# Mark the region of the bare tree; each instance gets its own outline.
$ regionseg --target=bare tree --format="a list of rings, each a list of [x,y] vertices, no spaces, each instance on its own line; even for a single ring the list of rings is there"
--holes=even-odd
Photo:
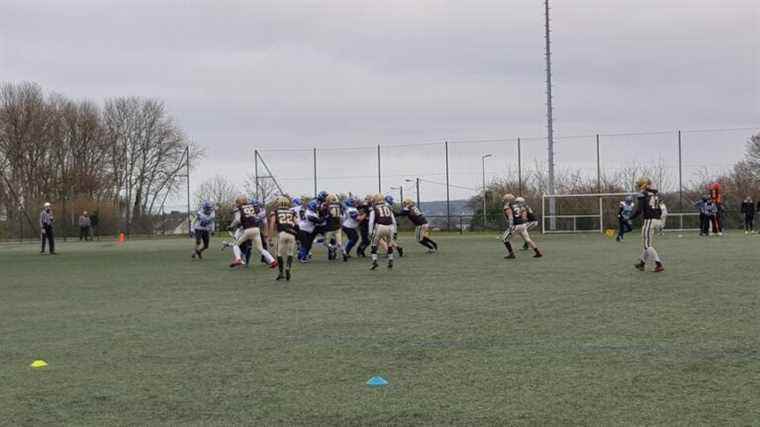
[[[212,178],[205,181],[199,186],[194,195],[195,200],[198,205],[205,201],[209,201],[221,207],[230,208],[234,205],[235,199],[240,195],[240,191],[236,185],[222,175],[217,175]]]

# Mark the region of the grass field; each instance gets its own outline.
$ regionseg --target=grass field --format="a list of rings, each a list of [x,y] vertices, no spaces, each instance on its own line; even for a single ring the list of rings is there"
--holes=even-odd
[[[293,282],[273,282],[274,273],[261,265],[246,271],[228,270],[229,252],[220,253],[218,240],[202,262],[191,260],[189,240],[130,241],[121,247],[111,242],[61,243],[59,257],[39,256],[34,245],[0,245],[0,425],[71,424],[75,425],[136,424],[434,424],[760,424],[760,306],[758,269],[760,238],[734,234],[723,238],[665,237],[656,244],[667,264],[665,274],[641,273],[632,268],[640,250],[637,235],[621,245],[598,235],[541,238],[547,257],[535,260],[523,251],[515,261],[502,260],[503,248],[495,235],[436,236],[443,251],[429,256],[406,235],[407,254],[392,271],[369,271],[366,260],[329,264],[323,251],[312,265],[295,265]],[[376,374],[391,382],[385,389],[369,389],[365,382]],[[34,359],[48,360],[49,367],[35,370],[28,366]]]

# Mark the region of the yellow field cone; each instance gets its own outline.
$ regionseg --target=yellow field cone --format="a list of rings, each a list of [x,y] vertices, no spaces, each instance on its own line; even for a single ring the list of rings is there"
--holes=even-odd
[[[47,367],[48,365],[48,363],[43,360],[35,360],[30,366],[30,367],[35,368],[40,368]]]

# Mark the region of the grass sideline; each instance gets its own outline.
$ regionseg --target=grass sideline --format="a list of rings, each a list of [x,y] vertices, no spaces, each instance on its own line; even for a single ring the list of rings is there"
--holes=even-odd
[[[58,257],[40,256],[36,245],[0,245],[0,425],[72,424],[76,425],[131,424],[436,424],[754,424],[760,417],[760,325],[757,271],[760,237],[731,234],[723,238],[677,237],[671,234],[656,243],[668,269],[664,274],[641,273],[632,268],[639,252],[638,235],[621,244],[597,235],[547,237],[540,241],[547,257],[534,260],[524,251],[513,261],[503,260],[503,247],[493,232],[487,235],[437,235],[442,252],[426,256],[409,234],[402,237],[407,254],[392,271],[369,272],[366,260],[329,264],[321,248],[313,265],[296,265],[292,283],[274,283],[274,273],[260,264],[251,271],[229,271],[229,252],[220,253],[218,239],[202,262],[190,260],[190,240],[154,240],[60,244]],[[389,379],[390,385],[378,391],[364,384],[375,374]],[[28,365],[38,357],[51,365],[37,371]]]

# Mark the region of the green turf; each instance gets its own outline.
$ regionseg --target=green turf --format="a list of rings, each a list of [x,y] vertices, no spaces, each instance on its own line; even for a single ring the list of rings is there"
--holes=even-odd
[[[259,264],[251,271],[228,271],[229,252],[220,253],[218,241],[202,262],[190,260],[189,240],[131,241],[122,246],[104,242],[60,244],[60,257],[40,256],[33,245],[0,245],[0,424],[18,425],[65,424],[355,424],[752,424],[760,421],[760,323],[757,273],[760,237],[733,234],[724,238],[666,237],[657,244],[668,270],[660,275],[633,270],[640,246],[635,234],[623,245],[599,236],[565,236],[540,239],[548,256],[538,261],[522,251],[514,261],[502,260],[503,248],[495,235],[438,236],[442,253],[429,256],[406,235],[407,254],[393,271],[369,271],[366,260],[329,264],[321,248],[312,265],[296,265],[292,283],[274,283],[272,272]],[[365,382],[376,374],[391,381],[385,389],[369,389]],[[28,365],[38,357],[51,365],[38,371]]]

